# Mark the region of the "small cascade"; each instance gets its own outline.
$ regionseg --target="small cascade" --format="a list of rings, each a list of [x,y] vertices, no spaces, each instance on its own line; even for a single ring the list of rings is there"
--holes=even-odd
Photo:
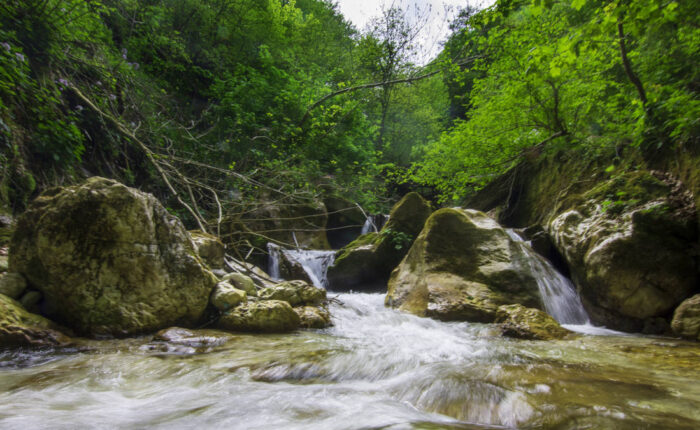
[[[284,249],[273,243],[268,243],[267,247],[269,256],[268,261],[268,273],[273,280],[283,280],[281,273],[281,265],[285,263],[283,260],[300,265],[304,270],[312,282],[314,286],[326,288],[328,284],[327,275],[328,268],[333,264],[335,257],[335,251],[293,249],[295,250]]]
[[[273,243],[267,243],[268,255],[268,273],[273,280],[281,280],[280,269],[280,261],[282,256],[281,252],[281,248],[277,245]]]
[[[327,288],[328,284],[327,273],[329,267],[333,264],[335,257],[335,251],[313,250],[283,250],[284,257],[289,260],[300,264],[309,277],[315,287]]]
[[[509,236],[522,247],[528,257],[528,262],[537,282],[545,309],[559,324],[579,325],[590,324],[590,320],[573,283],[554,268],[551,263],[538,254],[516,233],[511,229],[505,229]]]
[[[388,215],[381,214],[377,215],[369,215],[364,223],[361,231],[361,235],[363,235],[372,232],[378,232],[384,225],[388,221],[389,217]]]

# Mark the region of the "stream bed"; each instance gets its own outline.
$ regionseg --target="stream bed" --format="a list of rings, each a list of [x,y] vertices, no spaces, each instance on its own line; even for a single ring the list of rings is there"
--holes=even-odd
[[[340,294],[331,309],[335,325],[329,329],[300,331],[290,335],[244,335],[202,330],[200,341],[180,344],[155,341],[148,337],[124,340],[86,341],[75,348],[63,350],[0,352],[0,429],[145,428],[308,429],[440,429],[531,428],[700,429],[700,344],[672,339],[610,334],[605,336],[587,335],[564,341],[523,341],[499,337],[494,326],[469,323],[443,323],[384,308],[381,294]]]

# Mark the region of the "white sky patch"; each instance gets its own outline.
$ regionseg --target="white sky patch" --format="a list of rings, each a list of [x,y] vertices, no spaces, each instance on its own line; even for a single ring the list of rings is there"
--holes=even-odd
[[[414,61],[419,64],[425,64],[437,55],[441,48],[441,42],[445,41],[450,32],[449,25],[460,8],[469,5],[485,8],[493,4],[496,0],[336,0],[342,14],[362,32],[373,18],[380,16],[382,7],[388,8],[394,6],[407,10],[409,19],[415,19],[417,9],[422,14],[429,10],[426,24],[419,36],[419,42],[421,46],[419,55]]]

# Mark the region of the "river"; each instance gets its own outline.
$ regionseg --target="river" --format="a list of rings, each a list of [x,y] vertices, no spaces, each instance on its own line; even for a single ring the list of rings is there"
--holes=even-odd
[[[700,429],[700,345],[666,338],[582,335],[570,341],[524,341],[501,338],[493,326],[469,323],[446,323],[417,317],[385,308],[381,294],[340,294],[331,306],[335,325],[329,329],[300,331],[290,335],[234,335],[213,331],[199,331],[199,343],[177,344],[155,341],[150,337],[123,340],[87,341],[70,350],[8,351],[0,353],[0,429],[147,428],[308,429],[426,429],[537,428]]]

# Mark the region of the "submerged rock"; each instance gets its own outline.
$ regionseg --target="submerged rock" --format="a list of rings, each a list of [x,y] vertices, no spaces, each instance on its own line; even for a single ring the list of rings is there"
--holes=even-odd
[[[334,291],[343,291],[353,289],[365,290],[384,289],[392,271],[406,254],[431,213],[430,204],[417,193],[413,192],[403,197],[392,209],[389,220],[379,233],[369,233],[360,237],[339,251],[333,264],[328,271],[329,288]]]
[[[504,336],[521,339],[536,340],[547,340],[562,339],[573,333],[568,330],[564,329],[557,321],[545,312],[538,309],[528,308],[518,304],[513,305],[504,305],[499,307],[497,321],[501,323]]]
[[[608,326],[630,331],[636,331],[657,326],[662,330],[663,326],[653,323],[654,319],[668,314],[696,289],[698,278],[696,264],[690,250],[697,239],[695,207],[691,196],[667,178],[659,178],[647,172],[628,173],[603,182],[583,195],[580,202],[571,209],[560,214],[551,221],[549,228],[558,249],[566,258],[575,281],[594,321]]]
[[[198,348],[221,345],[231,338],[231,336],[220,332],[216,335],[212,335],[212,331],[198,332],[179,327],[171,327],[157,332],[153,340],[171,343],[171,344],[182,345],[194,348]]]
[[[267,300],[243,303],[232,310],[222,315],[216,324],[216,327],[225,330],[247,332],[280,333],[289,332],[295,330],[300,327],[300,318],[288,302],[280,300]]]
[[[697,294],[692,297],[682,302],[680,306],[675,310],[671,324],[671,326],[673,333],[681,337],[700,341],[700,294]]]
[[[189,232],[195,246],[195,249],[200,258],[207,264],[210,269],[221,270],[225,268],[225,248],[220,239],[215,236],[205,233],[199,230],[195,230]]]
[[[60,327],[45,318],[27,311],[22,307],[20,303],[4,295],[0,294],[0,348],[5,347],[28,346],[62,346],[71,343],[71,339],[61,332]]]
[[[19,299],[23,294],[27,286],[26,278],[19,273],[14,272],[10,272],[0,276],[0,293],[13,299]]]
[[[126,335],[157,330],[175,324],[192,325],[198,322],[206,307],[212,290],[217,281],[214,275],[203,267],[186,230],[180,221],[169,213],[153,196],[104,178],[95,177],[78,186],[52,189],[41,195],[19,219],[11,244],[10,267],[27,278],[32,287],[44,295],[43,310],[47,316],[85,335]]]
[[[498,307],[505,304],[521,304],[528,307],[541,307],[537,283],[527,261],[528,256],[523,251],[496,222],[483,213],[471,210],[441,209],[431,216],[405,258],[392,274],[385,303],[389,306],[423,316],[433,317],[437,319],[482,322],[492,322],[496,320]]]

